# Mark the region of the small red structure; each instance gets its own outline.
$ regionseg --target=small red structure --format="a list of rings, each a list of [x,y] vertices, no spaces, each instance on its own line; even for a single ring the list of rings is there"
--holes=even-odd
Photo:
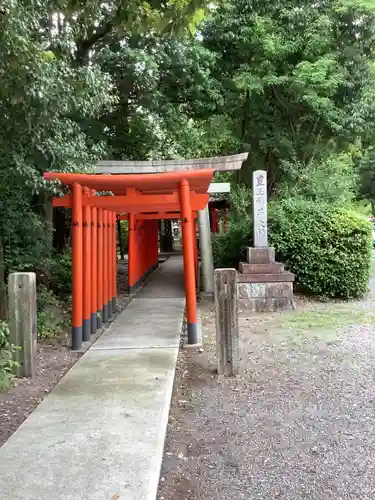
[[[44,177],[48,180],[58,180],[71,189],[71,195],[54,199],[54,205],[72,208],[72,349],[80,349],[83,340],[88,340],[97,327],[110,319],[116,306],[116,272],[117,266],[116,243],[116,216],[129,219],[129,289],[133,291],[158,264],[158,219],[181,218],[182,231],[187,322],[188,330],[188,344],[195,344],[198,340],[198,333],[196,307],[196,283],[198,256],[196,234],[196,211],[204,209],[208,202],[208,188],[214,173],[212,169],[197,170],[152,174],[116,175],[76,174],[48,172]],[[99,191],[112,193],[112,195],[98,196]]]

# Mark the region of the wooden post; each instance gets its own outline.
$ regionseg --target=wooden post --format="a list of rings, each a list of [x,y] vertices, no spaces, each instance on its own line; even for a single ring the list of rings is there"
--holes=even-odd
[[[218,375],[231,376],[235,376],[239,374],[240,365],[239,358],[239,337],[237,287],[237,273],[235,269],[217,269],[215,272],[215,299],[216,321],[217,366]]]
[[[36,326],[36,277],[35,273],[13,273],[9,275],[8,286],[9,308],[9,322],[10,342],[14,345],[18,347],[13,354],[13,358],[18,364],[15,370],[17,377],[34,377],[36,372],[37,329]]]

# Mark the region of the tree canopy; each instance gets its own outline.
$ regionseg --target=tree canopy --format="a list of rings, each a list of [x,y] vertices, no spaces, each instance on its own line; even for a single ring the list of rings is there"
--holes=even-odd
[[[344,201],[361,196],[375,200],[372,123],[375,117],[375,67],[374,62],[375,8],[371,1],[327,0],[316,3],[291,0],[264,1],[228,0],[211,3],[203,0],[115,0],[107,2],[96,0],[3,0],[0,9],[0,126],[0,243],[4,248],[6,270],[32,267],[50,255],[51,210],[48,204],[52,188],[44,184],[42,175],[45,170],[86,170],[103,158],[143,159],[210,156],[249,151],[249,161],[235,180],[249,183],[253,169],[267,169],[270,181],[270,193],[275,197],[300,196],[313,200]]]
[[[99,137],[91,131],[100,118],[115,112],[115,104],[122,102],[121,88],[116,86],[115,76],[101,68],[111,61],[102,62],[103,54],[109,53],[115,36],[122,46],[130,36],[140,36],[144,33],[179,33],[190,30],[202,16],[204,2],[196,0],[109,2],[68,0],[64,1],[32,0],[25,2],[14,0],[3,0],[0,11],[0,72],[1,76],[0,97],[0,122],[2,133],[0,139],[0,238],[5,250],[5,264],[8,269],[22,265],[26,268],[40,262],[45,249],[45,219],[47,208],[45,202],[51,194],[42,177],[45,170],[81,170],[90,168],[111,149],[108,137]],[[116,132],[122,136],[127,133],[118,122]]]
[[[308,168],[315,162],[323,161],[333,153],[346,151],[351,144],[369,132],[374,111],[374,101],[368,98],[374,91],[374,12],[372,3],[326,1],[317,3],[282,0],[271,2],[238,0],[221,4],[205,25],[203,31],[203,45],[216,55],[215,78],[220,84],[221,99],[215,112],[221,119],[224,114],[228,137],[227,150],[249,150],[251,168],[265,168],[274,187],[291,165],[296,162]],[[248,169],[243,172],[244,178],[248,180]]]

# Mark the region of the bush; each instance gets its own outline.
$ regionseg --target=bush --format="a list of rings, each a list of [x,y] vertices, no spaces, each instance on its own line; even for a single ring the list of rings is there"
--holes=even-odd
[[[282,161],[283,181],[278,185],[277,192],[277,197],[280,199],[301,198],[319,203],[324,202],[334,204],[342,204],[349,203],[353,200],[356,186],[356,175],[354,169],[353,159],[351,153],[334,153],[320,161],[310,163],[307,167],[304,162],[292,161]]]
[[[215,268],[237,268],[240,261],[244,260],[246,247],[251,246],[252,242],[251,195],[251,190],[243,185],[233,186],[230,194],[231,206],[227,232],[219,234],[213,236],[213,255]]]
[[[364,217],[350,209],[326,204],[321,204],[300,199],[282,200],[275,204],[270,211],[270,244],[275,247],[278,260],[283,261],[296,276],[296,284],[302,292],[320,296],[348,298],[358,298],[364,295],[367,291],[371,265],[371,225]]]
[[[71,294],[72,288],[72,254],[70,249],[61,254],[57,254],[52,260],[50,266],[51,282],[53,290],[57,293],[63,295],[67,295]]]
[[[39,285],[37,292],[37,321],[38,339],[50,339],[58,336],[66,326],[66,319],[63,313],[63,308],[61,303],[51,290],[47,289],[44,285]]]
[[[17,348],[10,344],[9,335],[9,330],[8,325],[5,321],[0,321],[0,392],[4,392],[10,387],[13,376],[13,369],[17,366],[17,362],[13,360],[12,352]]]
[[[251,246],[252,234],[252,223],[250,219],[246,218],[240,220],[230,220],[228,224],[228,228],[226,233],[214,235],[212,243],[213,247],[213,256],[215,268],[237,268],[240,261],[244,260],[246,247]]]

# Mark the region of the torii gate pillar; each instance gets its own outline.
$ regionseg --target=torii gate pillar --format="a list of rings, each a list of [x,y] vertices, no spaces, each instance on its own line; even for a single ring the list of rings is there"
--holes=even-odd
[[[212,295],[214,294],[214,271],[212,247],[212,243],[210,221],[208,206],[203,210],[198,211],[199,236],[200,248],[201,265],[203,281],[203,291],[205,294]],[[230,183],[216,183],[214,182],[210,184],[208,194],[226,193],[230,193]]]
[[[199,237],[201,261],[202,265],[203,289],[204,293],[209,294],[214,294],[214,270],[212,250],[212,246],[210,224],[208,206],[203,210],[198,211]]]

